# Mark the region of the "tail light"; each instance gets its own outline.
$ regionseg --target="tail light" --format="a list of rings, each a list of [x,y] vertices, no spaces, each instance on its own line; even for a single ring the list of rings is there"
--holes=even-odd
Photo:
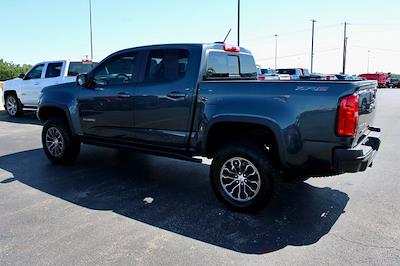
[[[339,109],[338,115],[337,134],[341,136],[354,136],[356,132],[358,123],[359,113],[359,96],[354,94],[353,95],[347,96],[341,99]]]
[[[265,80],[265,77],[264,76],[260,76],[259,78],[258,76],[258,80]]]

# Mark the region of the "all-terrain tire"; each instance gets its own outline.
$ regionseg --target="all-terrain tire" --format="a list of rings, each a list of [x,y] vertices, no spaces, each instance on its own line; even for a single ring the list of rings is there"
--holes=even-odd
[[[273,161],[268,153],[262,146],[248,142],[238,142],[229,144],[217,152],[211,165],[210,176],[212,187],[218,199],[228,207],[241,212],[253,212],[258,210],[265,206],[271,199],[273,195],[274,180],[279,176],[279,172]]]
[[[72,136],[71,132],[65,120],[61,118],[53,118],[45,122],[42,132],[42,143],[44,151],[46,155],[50,160],[53,164],[69,164],[76,160],[80,152],[80,141]]]

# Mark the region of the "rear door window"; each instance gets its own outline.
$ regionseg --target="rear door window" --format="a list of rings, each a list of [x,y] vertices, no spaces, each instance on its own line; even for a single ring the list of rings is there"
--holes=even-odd
[[[188,64],[189,51],[184,49],[160,49],[158,50],[151,50],[149,56],[146,69],[145,78],[144,82],[164,82],[176,80],[184,77],[186,73]]]
[[[52,78],[61,76],[61,72],[63,64],[62,62],[58,62],[56,63],[49,63],[46,70],[45,78]]]
[[[206,78],[234,78],[238,79],[243,78],[256,78],[257,74],[257,70],[256,65],[252,56],[244,54],[233,55],[228,53],[215,51],[211,51],[208,56],[206,71]]]

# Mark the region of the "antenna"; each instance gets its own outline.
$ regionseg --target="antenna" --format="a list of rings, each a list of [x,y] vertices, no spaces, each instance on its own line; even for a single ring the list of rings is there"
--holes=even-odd
[[[226,36],[223,41],[224,44],[226,40],[231,32],[232,29],[230,28]]]

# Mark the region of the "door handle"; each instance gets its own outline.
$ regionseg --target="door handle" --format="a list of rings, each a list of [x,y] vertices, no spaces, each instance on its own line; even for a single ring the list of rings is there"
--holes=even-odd
[[[168,92],[167,96],[174,99],[181,98],[187,97],[186,96],[186,94],[184,93],[182,93],[174,91],[169,93]]]
[[[35,82],[34,85],[39,85],[39,82]]]
[[[124,92],[120,92],[119,94],[118,92],[118,97],[121,98],[129,98],[132,96],[128,93]]]

